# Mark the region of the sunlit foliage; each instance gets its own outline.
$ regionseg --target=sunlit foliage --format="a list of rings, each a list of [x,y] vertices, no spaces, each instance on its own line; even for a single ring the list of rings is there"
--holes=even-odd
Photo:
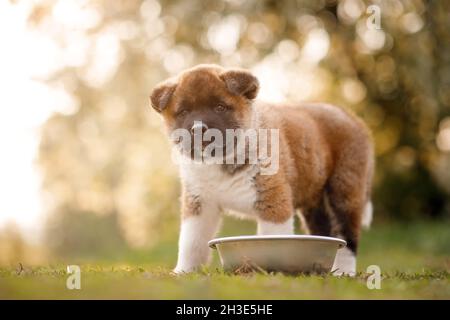
[[[91,213],[101,217],[113,216],[117,226],[110,229],[129,245],[144,246],[154,243],[176,228],[179,190],[176,168],[170,161],[170,153],[158,116],[149,108],[148,97],[153,85],[169,76],[198,63],[214,63],[251,69],[261,81],[261,99],[273,101],[327,101],[353,110],[365,120],[372,130],[376,145],[377,167],[374,198],[376,219],[450,215],[450,3],[446,1],[395,0],[373,1],[352,0],[334,1],[240,1],[159,1],[154,0],[100,1],[47,0],[37,2],[29,17],[29,25],[50,39],[55,48],[53,65],[44,79],[48,85],[62,87],[70,97],[68,107],[48,120],[42,130],[39,163],[42,170],[49,211],[48,233],[52,243],[58,245],[72,242],[88,233],[94,234],[104,220],[84,218]],[[381,14],[380,29],[368,24],[372,14],[366,10],[371,3],[377,5]],[[79,233],[66,232],[71,226],[65,215],[76,215],[86,223],[85,229],[78,228]]]

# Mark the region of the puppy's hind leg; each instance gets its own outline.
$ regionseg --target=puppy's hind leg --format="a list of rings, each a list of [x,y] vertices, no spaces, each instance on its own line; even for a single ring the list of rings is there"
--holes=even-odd
[[[344,182],[338,178],[335,180],[331,180],[326,197],[327,199],[327,210],[331,218],[332,224],[332,235],[336,237],[344,239],[347,243],[346,247],[338,250],[333,269],[336,270],[334,274],[339,276],[343,274],[353,276],[356,274],[356,257],[361,227],[362,218],[365,202],[365,188],[353,182]]]
[[[330,218],[326,211],[324,199],[321,199],[317,206],[310,208],[302,208],[299,213],[299,215],[303,225],[303,229],[309,234],[314,235],[327,236],[331,236],[331,223]]]

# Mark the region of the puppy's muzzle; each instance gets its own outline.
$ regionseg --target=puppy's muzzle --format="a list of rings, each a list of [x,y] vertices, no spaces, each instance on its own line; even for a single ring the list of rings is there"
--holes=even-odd
[[[205,123],[201,122],[195,122],[191,128],[190,130],[192,134],[206,134],[204,133],[208,130],[208,126]]]

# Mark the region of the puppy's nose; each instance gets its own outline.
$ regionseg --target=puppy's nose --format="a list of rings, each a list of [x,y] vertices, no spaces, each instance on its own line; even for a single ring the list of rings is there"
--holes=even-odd
[[[200,121],[195,121],[192,127],[191,128],[191,133],[194,134],[203,134],[208,130],[208,126],[204,123]]]

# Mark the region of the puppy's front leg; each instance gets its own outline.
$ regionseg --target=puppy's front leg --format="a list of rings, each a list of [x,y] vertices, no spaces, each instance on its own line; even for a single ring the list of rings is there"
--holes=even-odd
[[[263,219],[258,219],[257,226],[257,235],[290,235],[294,234],[294,222],[293,215],[284,221],[277,222],[267,221]]]
[[[174,272],[179,273],[192,272],[208,262],[210,255],[210,250],[208,246],[208,241],[214,237],[217,231],[221,220],[220,211],[217,205],[214,204],[201,202],[198,197],[187,196],[183,196],[182,220],[179,241],[178,261]]]
[[[255,207],[258,212],[257,227],[257,231],[258,235],[290,235],[294,234],[294,209],[291,203],[292,203],[290,190],[283,181],[281,175],[277,175],[272,177],[260,176],[256,179],[259,185],[258,192],[258,199]]]

